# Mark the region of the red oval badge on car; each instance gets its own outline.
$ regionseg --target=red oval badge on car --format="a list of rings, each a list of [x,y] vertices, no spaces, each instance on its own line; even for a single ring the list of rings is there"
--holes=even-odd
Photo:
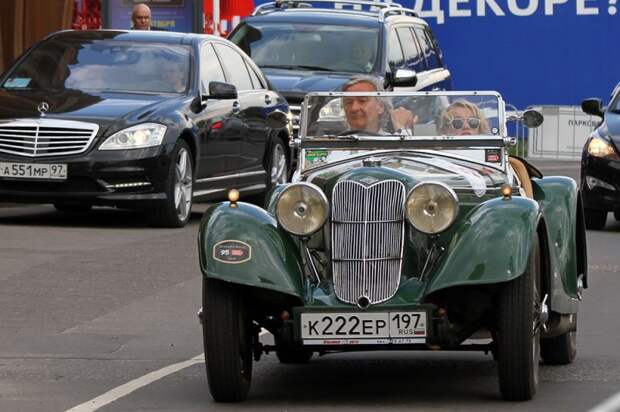
[[[218,261],[225,263],[234,264],[242,263],[251,260],[251,246],[244,242],[236,240],[225,240],[215,244],[213,248],[213,258]]]

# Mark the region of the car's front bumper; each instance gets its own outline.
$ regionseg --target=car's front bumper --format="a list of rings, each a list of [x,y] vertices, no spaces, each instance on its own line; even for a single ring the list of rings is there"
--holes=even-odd
[[[605,158],[597,157],[586,154],[582,157],[581,170],[581,184],[580,184],[584,206],[589,209],[594,209],[610,211],[616,209],[620,209],[620,161]]]
[[[94,150],[82,155],[41,158],[30,158],[0,154],[0,162],[11,163],[67,164],[67,180],[45,180],[14,178],[0,178],[0,202],[41,203],[71,203],[128,207],[145,207],[154,206],[166,199],[165,185],[170,165],[173,146],[160,146],[142,149],[105,151]]]

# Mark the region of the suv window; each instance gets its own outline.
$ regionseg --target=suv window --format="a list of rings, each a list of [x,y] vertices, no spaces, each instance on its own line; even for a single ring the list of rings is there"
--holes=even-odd
[[[256,24],[245,23],[239,30],[232,33],[230,40],[241,48],[262,68],[279,68],[291,70],[309,70],[340,71],[358,73],[371,73],[376,64],[379,35],[379,31],[375,28],[303,23],[271,22]]]
[[[418,44],[413,33],[409,27],[399,27],[397,30],[400,41],[403,48],[407,67],[417,72],[421,72],[427,69],[426,68],[423,56],[420,51]]]
[[[414,30],[420,43],[422,49],[422,53],[426,59],[427,64],[429,69],[435,69],[441,67],[437,54],[433,44],[429,38],[427,31],[420,27],[416,26]]]
[[[213,81],[226,82],[226,79],[218,58],[211,44],[205,44],[200,51],[200,75],[201,87],[203,91],[207,91],[209,82]]]
[[[254,89],[246,65],[242,56],[230,47],[222,44],[216,44],[215,47],[217,53],[220,57],[227,75],[228,82],[235,85],[238,91],[249,90]]]
[[[246,62],[247,68],[251,78],[254,88],[258,90],[265,89],[265,86],[258,76],[255,72],[251,65]]]
[[[397,34],[395,29],[391,29],[388,34],[387,49],[388,67],[402,67],[404,64],[404,57],[400,42]]]

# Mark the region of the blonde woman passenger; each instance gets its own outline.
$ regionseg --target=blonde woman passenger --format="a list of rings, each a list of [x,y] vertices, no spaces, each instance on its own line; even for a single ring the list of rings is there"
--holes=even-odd
[[[489,123],[482,111],[478,106],[466,100],[457,100],[451,104],[445,109],[441,113],[438,126],[440,134],[454,136],[481,135],[486,135],[490,134],[490,130]]]

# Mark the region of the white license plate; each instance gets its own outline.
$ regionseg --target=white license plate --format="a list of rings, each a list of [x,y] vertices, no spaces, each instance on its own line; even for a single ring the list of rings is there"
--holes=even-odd
[[[31,163],[16,163],[0,162],[0,177],[19,179],[33,179],[56,180],[67,180],[67,164],[53,164]]]
[[[426,323],[426,312],[348,312],[344,313],[301,313],[301,332],[303,343],[307,345],[344,345],[367,344],[402,344],[425,343],[427,335]]]

